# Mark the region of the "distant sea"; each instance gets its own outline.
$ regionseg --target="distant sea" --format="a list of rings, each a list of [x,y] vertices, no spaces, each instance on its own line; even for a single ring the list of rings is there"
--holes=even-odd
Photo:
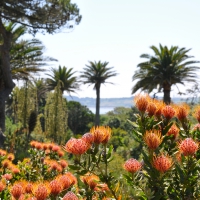
[[[110,111],[114,110],[115,107],[100,107],[100,114],[105,114]],[[95,107],[94,107],[88,107],[95,115],[96,109]]]

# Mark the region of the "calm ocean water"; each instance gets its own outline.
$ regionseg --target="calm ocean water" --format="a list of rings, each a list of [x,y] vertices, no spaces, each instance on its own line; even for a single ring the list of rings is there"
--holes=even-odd
[[[110,111],[114,110],[115,107],[100,107],[100,114],[105,114]],[[96,108],[94,107],[88,107],[95,115]]]

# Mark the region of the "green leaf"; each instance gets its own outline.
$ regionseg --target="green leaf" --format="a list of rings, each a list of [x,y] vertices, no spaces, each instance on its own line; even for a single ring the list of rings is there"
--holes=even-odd
[[[72,165],[68,165],[69,168],[73,170],[80,170],[81,167],[79,166]]]

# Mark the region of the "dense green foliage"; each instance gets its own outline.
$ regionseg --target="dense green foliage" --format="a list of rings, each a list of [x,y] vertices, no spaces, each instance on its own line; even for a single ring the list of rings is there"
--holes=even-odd
[[[93,126],[94,122],[94,115],[87,107],[82,105],[78,102],[74,101],[69,101],[68,103],[67,101],[68,115],[68,125],[70,129],[73,133],[75,135],[79,134],[83,134],[85,133]]]

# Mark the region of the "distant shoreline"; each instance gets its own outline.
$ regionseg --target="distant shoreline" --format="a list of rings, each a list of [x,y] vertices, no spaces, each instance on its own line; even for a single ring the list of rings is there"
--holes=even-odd
[[[108,108],[111,107],[115,108],[116,107],[125,107],[132,108],[130,107],[134,106],[134,100],[133,102],[134,97],[133,96],[131,97],[113,98],[101,98],[100,105],[100,107]],[[91,107],[96,107],[96,98],[92,98],[88,97],[80,98],[76,96],[63,96],[69,101],[76,101],[83,105],[87,106],[88,108]],[[175,103],[186,102],[186,98],[175,97],[171,100]]]

